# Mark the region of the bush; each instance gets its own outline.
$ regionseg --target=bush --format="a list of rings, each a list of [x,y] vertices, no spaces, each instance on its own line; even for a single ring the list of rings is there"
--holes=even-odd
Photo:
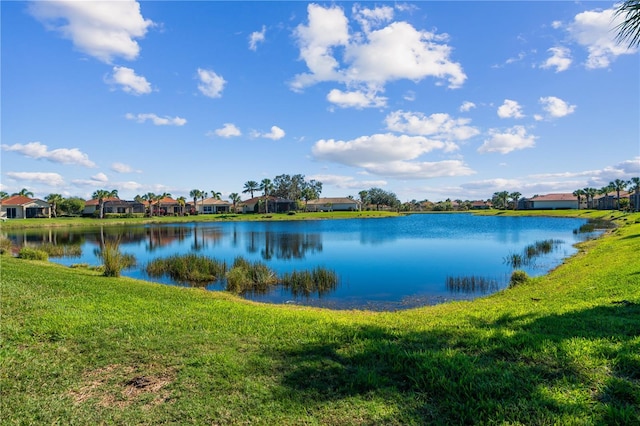
[[[512,273],[509,284],[509,288],[512,288],[518,285],[526,283],[529,279],[528,275],[525,271],[521,270],[516,270]]]
[[[45,251],[33,249],[28,247],[23,247],[19,252],[18,257],[23,259],[30,260],[36,260],[47,261],[49,256]]]

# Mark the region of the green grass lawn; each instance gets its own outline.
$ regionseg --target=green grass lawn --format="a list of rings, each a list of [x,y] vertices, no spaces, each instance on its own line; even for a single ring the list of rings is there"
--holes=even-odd
[[[124,278],[105,278],[92,271],[66,268],[57,264],[1,257],[0,424],[262,424],[266,425],[425,424],[584,424],[640,425],[640,214],[625,215],[609,212],[618,218],[619,227],[602,238],[581,244],[579,253],[546,276],[472,302],[459,302],[398,312],[334,311],[300,307],[255,304],[224,293],[167,286]]]

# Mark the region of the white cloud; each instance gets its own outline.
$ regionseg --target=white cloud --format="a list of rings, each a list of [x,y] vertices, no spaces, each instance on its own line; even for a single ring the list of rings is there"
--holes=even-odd
[[[543,110],[547,112],[551,117],[558,118],[563,117],[572,113],[575,111],[576,107],[575,105],[571,105],[559,98],[552,96],[547,97],[542,97],[538,100],[543,107]]]
[[[133,69],[125,67],[115,66],[113,69],[113,73],[111,77],[107,82],[120,85],[123,91],[127,93],[131,93],[136,95],[152,93],[152,89],[151,84],[144,78],[146,77],[136,75]]]
[[[372,107],[382,107],[386,105],[387,98],[383,97],[378,97],[375,92],[370,92],[366,93],[359,91],[344,92],[338,89],[332,89],[327,96],[327,100],[343,108],[349,107],[353,107],[358,109]]]
[[[154,125],[161,126],[167,125],[178,126],[182,126],[187,123],[186,119],[179,117],[168,117],[170,116],[161,117],[153,113],[145,113],[137,114],[127,113],[124,117],[129,120],[134,120],[139,123],[143,123],[147,121],[151,121]]]
[[[140,12],[140,5],[136,1],[128,0],[122,1],[105,1],[101,2],[85,1],[42,1],[32,2],[29,7],[30,13],[38,20],[44,24],[46,28],[60,33],[63,37],[71,40],[77,49],[107,63],[111,63],[113,57],[120,57],[129,60],[137,59],[140,49],[135,39],[143,38],[149,27],[153,25],[152,20],[144,19]]]
[[[89,159],[88,155],[82,152],[77,148],[67,149],[69,148],[60,148],[49,151],[48,146],[38,142],[31,142],[26,144],[2,145],[2,150],[13,152],[17,152],[25,156],[36,159],[45,159],[52,162],[64,164],[73,164],[88,167],[96,167],[95,163]]]
[[[261,31],[256,31],[251,33],[249,37],[249,49],[255,51],[257,50],[257,44],[260,43],[264,42],[265,38],[266,30],[266,28],[263,24]]]
[[[272,126],[271,129],[272,130],[268,133],[262,134],[259,136],[266,138],[274,140],[278,140],[283,138],[285,135],[285,131],[277,126]]]
[[[423,113],[415,112],[396,111],[391,113],[385,118],[385,122],[389,130],[416,135],[429,136],[437,139],[448,140],[465,140],[477,135],[481,132],[478,129],[467,124],[472,120],[463,118],[455,119],[444,113],[436,113],[426,117]]]
[[[615,9],[585,11],[580,13],[575,16],[573,21],[568,27],[569,34],[574,41],[587,49],[588,53],[588,57],[585,66],[589,69],[605,68],[620,55],[627,54],[635,54],[638,49],[629,49],[625,43],[618,44],[615,39],[617,32],[614,28],[622,22],[623,16],[615,14]]]
[[[460,112],[467,112],[474,108],[476,108],[476,104],[472,102],[468,101],[466,101],[459,107]]]
[[[214,131],[215,135],[226,138],[241,136],[241,131],[234,124],[230,123],[224,123],[224,127],[217,129]]]
[[[510,100],[505,98],[503,105],[498,108],[497,113],[500,118],[523,118],[524,116],[522,113],[522,108],[517,101]]]
[[[214,98],[218,98],[222,96],[222,92],[226,83],[223,77],[213,72],[215,71],[198,68],[197,72],[200,83],[198,87],[201,93],[208,97]]]
[[[131,172],[141,173],[141,171],[139,170],[135,170],[129,165],[123,163],[117,162],[116,162],[111,165],[111,170],[116,172],[119,173],[133,173]]]
[[[415,159],[421,155],[437,149],[445,149],[445,144],[440,141],[431,140],[421,136],[396,135],[389,133],[385,134],[376,134],[369,136],[364,136],[348,141],[337,141],[333,139],[316,141],[312,149],[313,155],[318,159],[332,161],[348,165],[363,167],[372,163],[382,163],[394,161]]]
[[[541,68],[546,69],[555,67],[555,73],[561,72],[567,70],[570,66],[572,62],[571,53],[569,49],[565,47],[553,47],[548,49],[551,55],[541,66]]]
[[[429,162],[396,161],[385,163],[368,165],[365,169],[371,173],[384,176],[403,179],[427,179],[441,177],[447,177],[464,176],[476,173],[461,160],[443,160],[445,161]]]
[[[64,181],[61,175],[57,173],[37,172],[7,172],[6,175],[11,178],[21,181],[25,181],[36,182],[47,185],[52,186],[59,186],[64,184]]]
[[[557,29],[561,28],[562,26],[562,22],[556,20],[551,23],[552,28]]]
[[[325,185],[330,185],[337,188],[352,189],[360,189],[372,187],[382,187],[388,184],[386,180],[356,180],[353,176],[333,175],[324,175],[318,175],[310,176],[307,178],[322,182]]]
[[[104,183],[109,181],[107,175],[101,172],[100,172],[93,176],[91,176],[91,179],[95,181]]]
[[[535,136],[527,134],[526,129],[522,126],[515,126],[502,132],[496,129],[490,129],[489,134],[490,138],[485,140],[483,144],[478,150],[480,153],[495,152],[506,154],[515,150],[519,150],[527,148],[531,148],[535,146]]]
[[[355,6],[352,11],[364,32],[349,33],[350,24],[342,8],[337,6],[323,7],[312,3],[308,7],[308,24],[299,24],[293,33],[300,50],[300,57],[307,65],[309,72],[296,75],[291,83],[291,89],[298,91],[320,82],[334,82],[346,85],[348,92],[333,91],[330,97],[335,99],[341,94],[342,106],[362,107],[363,100],[344,99],[344,94],[367,94],[367,99],[377,99],[377,93],[384,91],[385,83],[406,78],[416,82],[432,76],[440,81],[447,81],[450,88],[460,88],[466,79],[461,65],[450,60],[452,49],[445,43],[447,35],[418,30],[406,22],[393,22],[381,28],[374,30],[393,18],[392,8],[386,7],[368,9]]]

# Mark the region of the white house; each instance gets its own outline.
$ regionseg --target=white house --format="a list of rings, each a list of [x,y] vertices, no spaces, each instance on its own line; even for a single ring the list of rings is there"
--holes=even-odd
[[[232,205],[232,203],[215,198],[216,197],[212,197],[197,202],[197,210],[198,214],[206,214],[225,213],[229,212]]]
[[[320,198],[313,200],[309,200],[306,204],[306,210],[311,212],[324,211],[356,211],[360,210],[360,202],[356,200],[348,198]]]
[[[17,195],[6,198],[0,202],[0,217],[10,219],[26,218],[51,217],[51,207],[46,201],[27,197],[20,195]]]

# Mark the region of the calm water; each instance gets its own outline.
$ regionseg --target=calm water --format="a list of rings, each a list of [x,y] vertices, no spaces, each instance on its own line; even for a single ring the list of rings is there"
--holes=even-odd
[[[245,296],[253,300],[275,303],[293,303],[342,309],[363,308],[378,310],[394,310],[458,299],[471,299],[506,287],[513,268],[504,258],[521,253],[527,246],[543,240],[556,240],[555,249],[550,253],[536,257],[530,264],[519,268],[534,276],[544,274],[561,263],[562,259],[575,253],[573,246],[581,238],[572,232],[586,221],[581,219],[478,216],[463,214],[427,214],[395,218],[277,222],[243,222],[132,226],[85,230],[51,228],[45,231],[23,231],[6,234],[18,245],[26,243],[34,245],[44,242],[74,245],[81,248],[81,256],[50,259],[67,266],[76,263],[101,264],[96,255],[101,239],[120,236],[122,252],[133,254],[139,263],[136,268],[124,271],[122,275],[175,285],[184,285],[167,278],[149,278],[143,268],[150,259],[193,252],[226,261],[229,266],[236,256],[263,261],[279,274],[321,266],[332,269],[338,274],[340,281],[337,289],[328,295],[296,298],[278,286],[269,294]],[[464,286],[451,286],[451,282],[471,277],[484,283],[474,289]],[[211,290],[222,290],[225,283],[217,282],[205,286]]]

